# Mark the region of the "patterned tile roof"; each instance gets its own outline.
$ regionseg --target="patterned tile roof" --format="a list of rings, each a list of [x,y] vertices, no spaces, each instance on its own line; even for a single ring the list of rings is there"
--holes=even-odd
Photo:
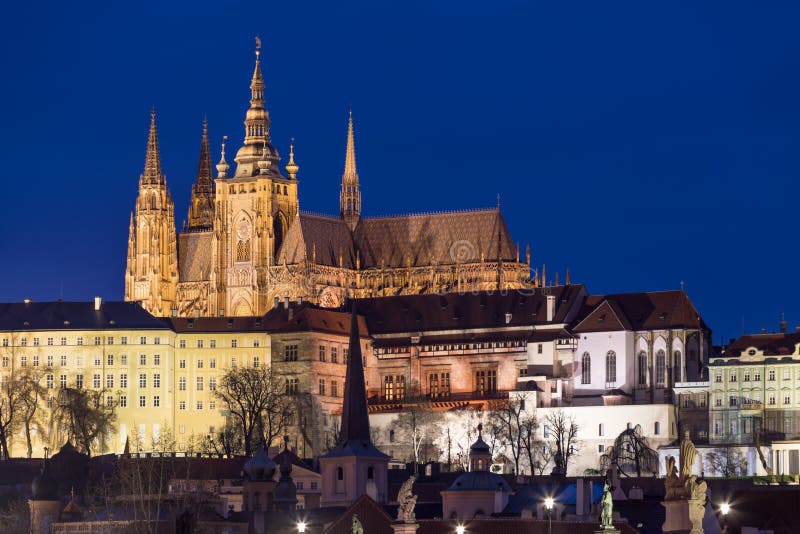
[[[199,232],[181,233],[178,237],[178,251],[179,279],[182,282],[195,281],[208,281],[211,268],[212,242],[213,234],[210,230],[204,232]]]
[[[680,290],[665,291],[617,294],[605,295],[594,295],[587,297],[575,325],[574,332],[586,332],[618,330],[620,326],[636,331],[675,328],[688,328],[709,329],[684,291]]]
[[[288,230],[278,255],[277,263],[297,264],[306,259],[311,260],[315,253],[317,264],[338,267],[340,254],[345,268],[351,269],[355,268],[355,255],[351,233],[345,222],[338,218],[302,213],[295,220]]]

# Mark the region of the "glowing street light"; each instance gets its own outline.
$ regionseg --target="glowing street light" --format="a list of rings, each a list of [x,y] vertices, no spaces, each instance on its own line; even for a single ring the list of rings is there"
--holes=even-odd
[[[304,533],[306,530],[306,523],[303,521],[301,521],[297,523],[297,528],[299,533]]]
[[[554,499],[550,497],[545,499],[544,504],[547,511],[548,523],[548,534],[552,534],[552,512],[554,505]]]
[[[465,526],[463,525],[458,525],[456,528],[456,534],[465,534]]]
[[[550,511],[553,509],[554,503],[554,499],[552,498],[546,498],[545,501],[545,506],[548,511]]]
[[[729,503],[722,503],[720,507],[720,510],[724,518],[730,511],[731,507]]]

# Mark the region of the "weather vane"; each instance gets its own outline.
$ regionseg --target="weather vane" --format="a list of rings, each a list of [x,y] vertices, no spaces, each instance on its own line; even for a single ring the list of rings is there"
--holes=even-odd
[[[256,55],[259,55],[260,53],[261,45],[262,45],[260,37],[257,35],[256,37],[255,35],[256,49]]]

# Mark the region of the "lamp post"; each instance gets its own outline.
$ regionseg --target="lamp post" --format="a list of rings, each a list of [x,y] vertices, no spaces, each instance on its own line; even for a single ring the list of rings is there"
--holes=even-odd
[[[303,521],[299,521],[297,524],[297,529],[299,533],[305,533],[306,529],[306,523]]]
[[[547,511],[548,523],[548,534],[552,534],[552,512],[554,504],[554,498],[546,498],[544,502],[545,507]]]
[[[729,503],[725,502],[720,505],[720,511],[722,515],[722,525],[723,527],[722,532],[727,534],[728,529],[727,520],[727,516],[730,511],[731,507]]]
[[[465,526],[460,524],[456,526],[456,534],[465,534]]]

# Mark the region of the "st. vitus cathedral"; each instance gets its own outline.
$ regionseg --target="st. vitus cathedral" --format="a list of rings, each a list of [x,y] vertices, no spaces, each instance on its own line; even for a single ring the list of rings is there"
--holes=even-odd
[[[265,314],[280,299],[301,299],[336,308],[345,298],[528,287],[539,285],[538,275],[531,279],[530,252],[526,249],[525,263],[520,261],[519,246],[515,246],[498,208],[494,209],[369,218],[361,217],[362,201],[356,164],[352,113],[349,120],[338,218],[305,213],[299,210],[298,170],[292,146],[284,175],[279,167],[280,157],[270,138],[270,117],[264,103],[264,85],[258,49],[250,87],[251,97],[245,120],[245,141],[234,157],[235,171],[230,174],[224,146],[214,179],[207,129],[204,121],[197,178],[192,191],[187,220],[180,234],[176,233],[174,205],[161,168],[155,116],[152,112],[144,171],[140,178],[135,213],[131,214],[125,281],[125,300],[140,302],[147,311],[157,316],[241,316]]]

